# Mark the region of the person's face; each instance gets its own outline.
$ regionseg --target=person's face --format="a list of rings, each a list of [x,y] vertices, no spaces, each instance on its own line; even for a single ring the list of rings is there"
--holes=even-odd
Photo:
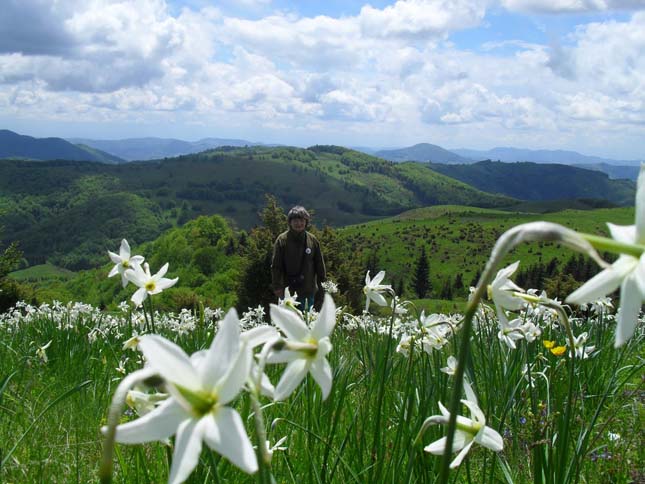
[[[300,218],[296,217],[291,219],[290,224],[291,229],[298,233],[304,231],[306,227],[306,221],[304,218]]]

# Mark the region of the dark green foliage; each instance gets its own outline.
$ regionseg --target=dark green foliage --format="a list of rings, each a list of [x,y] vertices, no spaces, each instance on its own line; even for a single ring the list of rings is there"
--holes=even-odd
[[[453,297],[453,285],[451,281],[450,277],[446,277],[441,287],[441,289],[439,293],[439,298],[442,299],[447,300],[451,300]]]
[[[241,277],[237,289],[237,308],[242,311],[250,307],[261,305],[267,308],[269,304],[277,302],[271,287],[271,264],[273,245],[277,236],[288,227],[284,209],[279,204],[277,199],[271,195],[266,195],[266,207],[260,213],[263,224],[251,230],[249,234],[240,239],[240,251],[244,259]],[[312,225],[308,228],[319,240],[325,261],[328,279],[336,282],[340,292],[333,297],[338,305],[347,306],[354,309],[360,309],[364,304],[363,288],[365,272],[362,254],[358,254],[339,236],[337,231],[328,226],[321,231]],[[322,302],[322,290],[317,293],[317,304]]]
[[[453,289],[455,294],[460,295],[458,296],[462,297],[465,295],[464,289],[466,288],[464,286],[462,273],[457,273],[454,280],[453,285]]]
[[[179,279],[178,284],[154,298],[156,307],[174,310],[185,308],[195,309],[199,303],[212,307],[220,307],[227,308],[236,304],[236,287],[240,278],[241,258],[235,253],[227,253],[233,245],[235,251],[237,236],[225,220],[219,216],[210,217],[199,217],[182,227],[169,230],[153,241],[140,245],[131,244],[133,255],[137,254],[145,257],[153,274],[157,272],[164,263],[169,262],[169,269],[166,277]],[[111,267],[105,254],[103,258],[104,265],[98,269],[80,272],[74,279],[62,283],[59,292],[59,299],[66,300],[66,294],[74,300],[79,300],[101,306],[112,306],[130,298],[136,288],[130,285],[123,289],[118,275],[108,280],[107,275]],[[116,252],[118,244],[109,249]]]
[[[633,205],[636,184],[630,180],[612,180],[604,173],[566,165],[550,164],[493,162],[488,160],[466,165],[428,164],[432,170],[462,181],[481,190],[492,193],[497,193],[524,200],[602,199],[622,205]]]
[[[573,254],[562,265],[558,258],[552,258],[549,262],[537,261],[518,271],[515,278],[516,283],[523,288],[538,288],[546,290],[549,297],[555,297],[562,300],[574,290],[595,275],[599,269],[593,260],[581,254]]]
[[[261,305],[268,308],[268,304],[277,302],[271,287],[271,265],[273,245],[277,236],[287,228],[287,220],[284,210],[279,204],[277,199],[272,195],[266,194],[266,204],[260,214],[262,225],[251,230],[247,237],[241,251],[243,258],[243,264],[240,281],[237,287],[237,306],[240,311],[244,311],[250,307]]]
[[[362,254],[355,252],[342,236],[340,232],[328,226],[320,232],[315,233],[321,244],[326,266],[328,279],[337,283],[339,290],[334,296],[337,306],[344,306],[355,311],[361,311],[365,304],[363,291],[365,271],[362,261]]]
[[[405,282],[403,277],[402,277],[395,281],[393,285],[393,289],[396,295],[400,297],[402,297],[405,291]]]
[[[307,149],[316,153],[329,153],[341,155],[350,150],[341,146],[329,145],[315,145],[308,148]]]
[[[30,295],[26,287],[14,280],[6,277],[8,273],[17,267],[22,257],[22,253],[19,249],[16,243],[12,243],[0,253],[0,312],[4,312],[19,300],[26,300],[30,299]]]
[[[583,281],[578,281],[569,273],[558,273],[548,278],[545,278],[542,287],[550,297],[556,297],[561,300],[565,298],[581,285]]]
[[[259,222],[257,211],[263,205],[265,192],[277,194],[279,205],[288,207],[297,203],[316,208],[319,224],[347,225],[433,203],[455,203],[486,206],[512,205],[511,199],[483,193],[420,166],[416,168],[406,167],[341,147],[314,147],[308,150],[288,147],[268,148],[264,147],[242,148],[229,147],[165,160],[114,165],[76,161],[39,162],[10,160],[0,160],[0,222],[6,229],[4,243],[19,241],[30,265],[52,262],[66,268],[76,270],[99,266],[106,249],[117,245],[122,237],[139,243],[153,239],[171,227],[184,224],[200,215],[225,214],[233,219],[238,227],[249,229]]]
[[[421,245],[421,250],[416,262],[416,268],[414,273],[413,284],[414,290],[417,298],[422,299],[428,297],[430,290],[430,277],[429,266],[426,252],[425,245]]]

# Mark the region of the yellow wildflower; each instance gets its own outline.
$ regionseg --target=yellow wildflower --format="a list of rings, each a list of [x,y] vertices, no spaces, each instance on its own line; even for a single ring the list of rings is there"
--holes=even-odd
[[[555,345],[555,341],[553,340],[543,340],[543,344],[546,349],[552,349]]]
[[[553,355],[557,356],[561,356],[565,353],[566,349],[566,347],[564,346],[559,346],[555,347],[550,349],[550,350]]]

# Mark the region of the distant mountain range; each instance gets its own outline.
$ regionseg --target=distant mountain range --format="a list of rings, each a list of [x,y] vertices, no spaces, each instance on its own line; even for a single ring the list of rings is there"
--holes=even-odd
[[[128,161],[141,161],[166,158],[196,153],[224,146],[242,147],[247,146],[259,146],[265,144],[239,139],[215,138],[205,138],[194,142],[168,138],[147,137],[116,140],[102,140],[75,138],[67,140],[73,143],[86,145],[112,154]]]
[[[124,163],[123,159],[90,146],[81,144],[75,145],[61,138],[36,138],[18,134],[8,130],[0,130],[0,158],[26,159],[39,161],[54,160],[91,161],[112,164]]]
[[[410,147],[377,151],[366,148],[355,148],[361,151],[395,162],[413,161],[446,164],[470,164],[486,160],[500,161],[505,163],[526,162],[545,164],[557,164],[578,166],[586,169],[603,172],[613,179],[623,179],[637,180],[640,165],[640,161],[632,160],[616,160],[584,155],[573,151],[557,150],[532,150],[507,147],[482,151],[467,149],[461,149],[447,150],[439,146],[427,143],[421,143]]]
[[[421,143],[410,147],[404,148],[376,151],[373,155],[387,160],[397,162],[412,161],[441,163],[448,164],[454,164],[473,163],[470,159],[462,156],[439,146],[427,143]]]
[[[475,161],[492,160],[492,161],[511,162],[554,163],[569,165],[596,165],[601,164],[631,166],[639,166],[641,161],[633,160],[616,160],[584,155],[574,151],[556,150],[537,150],[521,149],[509,147],[497,147],[490,150],[484,151],[465,149],[453,149],[451,151],[465,158]]]
[[[60,138],[36,138],[25,136],[6,130],[0,130],[0,158],[18,158],[40,160],[65,159],[79,161],[96,161],[106,163],[121,163],[125,161],[141,161],[168,158],[196,153],[225,146],[240,147],[249,146],[278,146],[240,139],[222,138],[205,138],[198,141],[187,141],[178,139],[149,137],[114,140],[103,140],[79,138],[71,138],[67,140]],[[430,143],[421,143],[409,147],[379,150],[367,147],[356,147],[355,150],[398,163],[406,161],[428,162],[446,164],[469,164],[485,160],[512,162],[554,163],[575,166],[605,173],[614,179],[622,178],[636,180],[641,162],[634,160],[617,160],[585,155],[572,151],[556,150],[532,150],[507,147],[500,147],[485,151],[466,149],[448,150]]]

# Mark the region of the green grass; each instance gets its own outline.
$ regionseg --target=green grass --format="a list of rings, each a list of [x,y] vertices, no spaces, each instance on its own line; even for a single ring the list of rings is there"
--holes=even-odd
[[[10,277],[18,281],[27,282],[32,282],[52,279],[63,280],[68,280],[74,277],[75,273],[66,269],[58,267],[52,264],[47,263],[30,267],[29,268],[16,271],[10,273]]]
[[[484,266],[495,240],[506,230],[515,225],[540,220],[554,222],[576,230],[601,235],[607,235],[606,221],[621,225],[633,224],[634,211],[632,207],[591,210],[568,210],[545,214],[525,213],[457,206],[435,206],[405,212],[398,216],[347,227],[341,230],[341,236],[354,252],[372,255],[378,268],[386,270],[386,281],[395,285],[402,279],[405,284],[404,296],[413,298],[412,285],[415,261],[420,252],[421,246],[425,245],[428,256],[432,289],[430,297],[435,299],[446,280],[454,281],[457,274],[462,274],[463,288],[453,293],[453,297],[465,299],[468,294],[468,286],[476,284],[476,277]],[[547,263],[553,258],[558,258],[560,266],[575,253],[548,243],[519,245],[506,259],[507,263],[521,259],[520,270],[536,262]]]
[[[453,475],[458,483],[533,482],[531,462],[539,456],[547,473],[556,474],[558,453],[567,447],[571,457],[565,462],[573,475],[567,482],[637,482],[642,450],[639,434],[630,431],[642,422],[643,335],[641,331],[624,350],[613,350],[613,320],[579,320],[575,334],[588,330],[599,353],[591,359],[576,362],[575,415],[571,422],[571,440],[565,445],[556,439],[569,383],[563,359],[551,355],[538,340],[512,352],[497,340],[495,320],[483,319],[472,343],[472,360],[468,371],[488,424],[504,436],[504,451],[497,455],[476,445],[465,462]],[[438,413],[437,401],[449,403],[450,377],[440,371],[455,350],[452,342],[439,351],[411,353],[409,357],[395,352],[397,340],[365,330],[339,325],[332,338],[334,349],[329,357],[334,374],[334,385],[328,400],[321,401],[319,390],[310,376],[287,401],[275,404],[263,399],[268,438],[273,443],[287,435],[287,450],[274,453],[273,472],[278,482],[435,482],[441,459],[423,452],[423,446],[443,436],[442,426],[431,426],[416,446],[414,442],[425,418]],[[138,353],[120,348],[132,331],[127,319],[117,328],[103,315],[96,313],[63,318],[42,316],[15,329],[5,322],[0,327],[0,476],[1,482],[95,482],[102,444],[99,428],[104,424],[111,396],[123,375],[116,370],[120,365],[131,371],[140,367]],[[160,443],[134,446],[118,445],[115,464],[116,482],[135,483],[163,482],[168,476],[169,448]],[[204,449],[199,466],[187,482],[253,482],[255,478],[244,475],[222,459]],[[182,335],[163,329],[163,333],[190,353],[211,344],[212,327],[199,323],[195,329]],[[548,383],[539,376],[533,391],[527,386],[520,370],[526,361],[536,364],[534,371],[544,370]],[[252,440],[254,436],[248,398],[243,397],[233,404],[242,415]],[[545,337],[563,342],[562,329],[545,329]],[[270,367],[269,377],[276,383],[283,366]],[[45,363],[35,350],[50,341]],[[621,434],[619,441],[610,441],[608,431]],[[609,460],[602,452],[612,453]]]

